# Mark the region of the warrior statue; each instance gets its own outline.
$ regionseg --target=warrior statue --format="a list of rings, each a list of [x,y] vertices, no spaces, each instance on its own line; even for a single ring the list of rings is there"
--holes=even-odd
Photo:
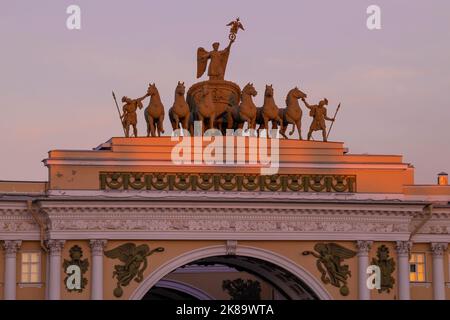
[[[134,136],[136,137],[138,136],[137,129],[137,108],[142,109],[143,107],[142,101],[148,96],[147,94],[142,97],[137,99],[131,99],[125,96],[122,98],[122,102],[125,103],[123,107],[122,123],[125,130],[125,136],[130,138],[129,130],[132,125],[134,132]]]
[[[310,115],[313,119],[308,134],[308,140],[310,140],[314,131],[322,131],[323,139],[324,142],[327,142],[327,138],[326,125],[325,120],[334,122],[335,118],[329,118],[327,115],[327,110],[325,106],[328,105],[328,101],[326,98],[320,101],[318,105],[310,105],[306,102],[305,98],[301,98],[307,108],[310,109]]]

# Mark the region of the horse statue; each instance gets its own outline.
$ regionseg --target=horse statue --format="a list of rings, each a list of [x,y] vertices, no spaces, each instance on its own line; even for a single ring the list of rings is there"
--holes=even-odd
[[[177,86],[175,90],[175,98],[173,106],[169,109],[169,118],[172,125],[173,130],[179,129],[180,122],[183,130],[189,130],[189,123],[191,115],[189,106],[185,99],[185,87],[184,82],[178,82]]]
[[[232,121],[228,125],[228,129],[242,129],[246,121],[248,125],[248,129],[256,129],[256,122],[257,108],[252,99],[254,97],[258,94],[252,83],[248,83],[242,90],[241,97],[241,101],[240,105],[235,105],[230,108],[231,117]]]
[[[296,126],[299,134],[299,139],[302,140],[301,129],[301,125],[302,111],[299,104],[298,100],[307,97],[307,94],[304,93],[296,87],[288,92],[286,99],[286,108],[279,110],[279,115],[282,120],[283,126],[281,130],[280,128],[280,133],[284,138],[288,139],[285,133],[289,124],[292,124],[292,131],[288,134],[291,135],[294,133]]]
[[[190,132],[192,137],[194,134],[194,130],[193,125],[195,121],[202,121],[202,136],[206,130],[214,128],[214,124],[216,117],[216,108],[213,99],[211,90],[209,89],[207,85],[203,85],[201,90],[201,94],[199,100],[191,111],[192,113],[192,117],[193,121],[191,123]],[[206,120],[208,120],[208,124],[206,126]]]
[[[149,85],[147,92],[147,95],[150,96],[150,100],[149,104],[144,113],[147,124],[147,137],[151,136],[156,137],[156,129],[157,131],[157,137],[164,133],[163,123],[164,119],[164,107],[161,101],[159,93],[154,83]]]
[[[265,129],[269,130],[268,123],[271,120],[273,129],[277,129],[277,122],[280,126],[280,130],[283,131],[283,123],[281,118],[279,114],[279,109],[276,104],[274,100],[274,94],[272,85],[266,85],[265,93],[264,98],[264,103],[262,107],[257,109],[257,117],[256,121],[259,125],[259,130]]]

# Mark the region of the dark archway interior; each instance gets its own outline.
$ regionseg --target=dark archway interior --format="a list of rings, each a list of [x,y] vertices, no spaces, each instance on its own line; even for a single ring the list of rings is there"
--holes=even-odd
[[[153,287],[143,298],[142,300],[178,300],[176,301],[182,300],[180,301],[189,300],[198,300],[198,299],[187,293],[183,292],[179,290],[172,289],[159,287]]]
[[[318,297],[306,283],[288,271],[275,264],[262,260],[250,257],[230,255],[228,256],[218,256],[210,257],[194,261],[182,267],[177,269],[178,270],[191,266],[225,266],[230,267],[240,272],[245,272],[254,276],[269,284],[281,294],[281,299],[294,300],[318,300]],[[188,293],[172,288],[168,289],[159,287],[157,283],[153,288],[149,290],[143,299],[148,300],[198,300]],[[195,277],[194,273],[192,276]]]

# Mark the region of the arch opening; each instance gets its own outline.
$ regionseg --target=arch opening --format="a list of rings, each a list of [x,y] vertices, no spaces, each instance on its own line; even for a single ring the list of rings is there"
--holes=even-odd
[[[134,300],[147,299],[152,299],[151,290],[155,288],[161,288],[161,284],[168,281],[177,282],[177,286],[171,286],[170,289],[177,291],[182,295],[188,294],[188,298],[203,300],[218,299],[239,299],[247,296],[236,295],[236,291],[242,293],[242,288],[254,288],[259,286],[253,282],[258,281],[261,288],[261,300],[278,300],[291,299],[295,300],[310,299],[328,300],[333,298],[320,281],[306,269],[286,257],[275,252],[260,248],[247,246],[238,246],[231,256],[226,246],[220,245],[192,250],[173,258],[157,268],[136,288],[129,298]],[[204,275],[206,271],[209,276],[203,277],[199,284],[194,281]],[[223,280],[230,280],[225,285]],[[201,285],[202,281],[208,285]],[[234,288],[233,292],[228,288]]]

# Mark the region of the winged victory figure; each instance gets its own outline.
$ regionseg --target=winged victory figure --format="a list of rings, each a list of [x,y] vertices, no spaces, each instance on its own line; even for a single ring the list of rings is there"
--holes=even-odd
[[[199,78],[205,73],[207,66],[208,60],[210,60],[208,71],[208,75],[210,80],[224,80],[224,77],[229,56],[230,52],[231,46],[234,42],[236,38],[237,33],[240,29],[244,30],[243,26],[238,17],[235,21],[230,22],[227,26],[230,26],[229,45],[223,50],[219,50],[220,43],[216,42],[212,44],[213,50],[209,52],[202,47],[198,48],[197,53],[197,78]]]
[[[246,31],[245,30],[242,23],[241,24],[240,19],[239,16],[236,20],[232,21],[225,26],[231,26],[230,30],[229,39],[231,40],[235,40],[236,38],[236,36],[239,30],[240,29],[244,31]]]
[[[143,273],[148,266],[147,257],[156,252],[163,252],[164,248],[161,247],[151,250],[147,244],[144,244],[137,246],[133,243],[126,243],[114,249],[104,252],[105,256],[112,259],[118,259],[125,264],[121,265],[114,265],[113,278],[117,278],[117,286],[113,293],[117,297],[121,297],[123,294],[122,286],[127,286],[133,279],[137,282],[141,282],[143,279]]]
[[[347,296],[349,294],[349,290],[347,286],[347,278],[352,275],[348,265],[341,265],[345,259],[351,258],[355,256],[356,252],[334,243],[318,243],[313,247],[316,252],[308,251],[304,251],[302,255],[312,255],[318,259],[316,263],[318,270],[322,273],[321,280],[326,284],[330,283],[334,286],[340,288],[340,292],[343,296]]]
[[[197,53],[197,78],[199,78],[203,75],[206,70],[208,60],[210,60],[208,71],[208,75],[210,80],[224,80],[224,77],[229,56],[232,43],[235,42],[230,40],[229,45],[223,50],[218,51],[220,43],[216,42],[212,44],[213,50],[209,52],[202,47],[198,48]]]

